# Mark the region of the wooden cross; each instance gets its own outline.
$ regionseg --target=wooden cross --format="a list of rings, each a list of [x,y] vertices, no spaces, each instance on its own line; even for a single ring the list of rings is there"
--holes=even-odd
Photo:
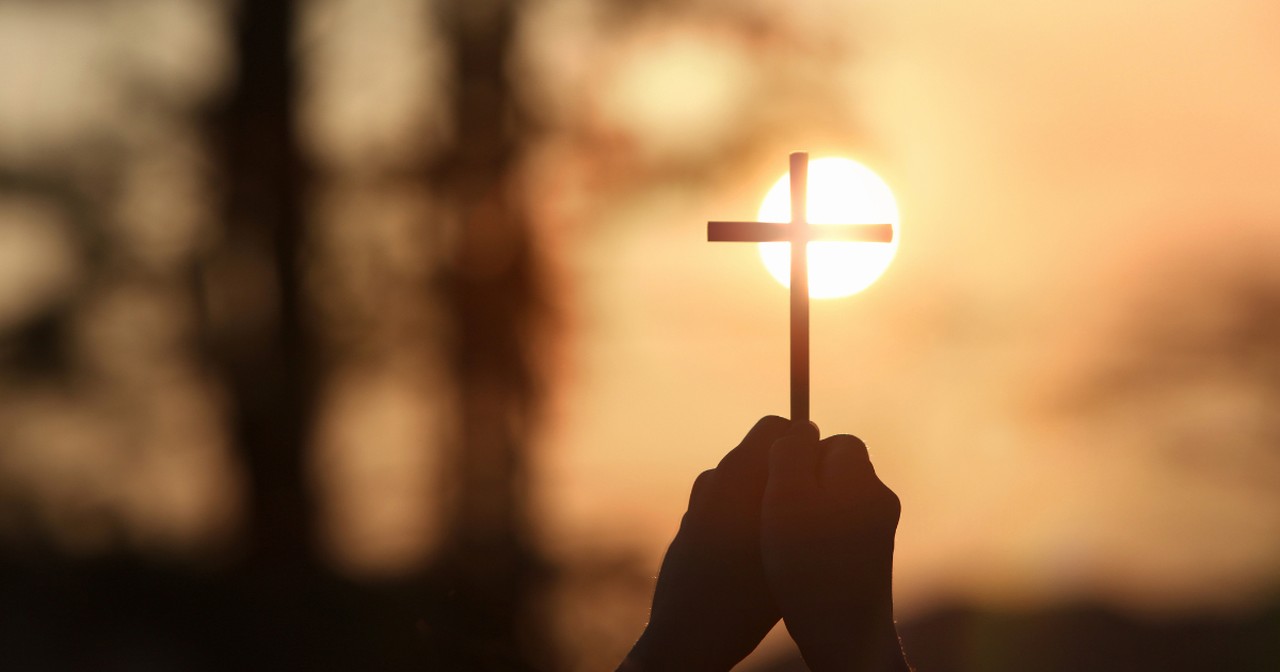
[[[790,190],[791,220],[789,224],[760,222],[708,221],[708,240],[712,242],[791,242],[790,287],[790,353],[791,417],[793,421],[807,422],[809,417],[809,302],[807,256],[807,243],[811,241],[832,241],[891,242],[893,238],[892,224],[825,224],[811,227],[807,218],[807,189],[808,155],[805,151],[790,154]]]

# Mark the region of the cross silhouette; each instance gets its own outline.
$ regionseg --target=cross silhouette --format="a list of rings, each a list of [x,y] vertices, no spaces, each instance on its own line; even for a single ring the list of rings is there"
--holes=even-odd
[[[807,216],[807,189],[808,155],[805,151],[790,154],[790,191],[791,221],[787,224],[744,221],[708,221],[708,242],[791,242],[790,287],[790,353],[791,417],[793,421],[807,422],[809,418],[809,302],[807,256],[807,243],[813,241],[832,241],[891,242],[893,238],[892,224],[826,224],[810,226]]]

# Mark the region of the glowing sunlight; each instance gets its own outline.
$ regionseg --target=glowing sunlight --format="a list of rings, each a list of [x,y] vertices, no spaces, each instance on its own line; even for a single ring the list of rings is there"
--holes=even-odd
[[[892,243],[840,242],[815,242],[808,245],[810,296],[814,298],[833,298],[851,295],[868,287],[886,270],[897,250],[899,238],[899,215],[896,202],[887,184],[870,169],[850,159],[830,157],[811,160],[808,179],[808,221],[814,224],[830,224],[891,223],[895,229]],[[789,174],[784,174],[775,183],[763,200],[758,213],[759,221],[786,222],[790,219]],[[784,286],[789,286],[790,258],[789,243],[768,242],[759,244],[762,260],[772,276]]]

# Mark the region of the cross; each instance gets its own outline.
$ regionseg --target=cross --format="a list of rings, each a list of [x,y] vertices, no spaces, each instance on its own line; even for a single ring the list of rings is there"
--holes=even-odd
[[[836,241],[891,242],[893,238],[892,224],[825,224],[811,227],[807,218],[807,189],[808,155],[805,151],[790,154],[790,190],[791,220],[789,224],[734,221],[708,221],[708,242],[766,242],[783,241],[791,243],[790,284],[790,355],[791,417],[793,421],[807,422],[809,417],[809,302],[807,256],[807,243],[813,241]]]

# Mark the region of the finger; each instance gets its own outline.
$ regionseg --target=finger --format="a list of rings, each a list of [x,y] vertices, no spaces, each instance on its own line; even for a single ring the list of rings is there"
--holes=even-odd
[[[786,433],[773,444],[770,450],[769,479],[770,487],[787,488],[799,488],[810,487],[816,483],[822,456],[822,449],[818,441],[818,431],[816,426],[811,423],[793,423]]]
[[[773,443],[786,432],[790,424],[788,420],[777,416],[766,416],[758,421],[739,444],[724,457],[717,468],[721,471],[731,475],[745,472],[755,474],[762,479],[767,475],[769,450]]]
[[[863,441],[854,436],[844,434],[830,437],[822,442],[824,450],[824,457],[820,472],[821,485],[825,488],[837,488],[853,486],[863,486],[877,480],[873,464],[870,460],[868,449]]]

